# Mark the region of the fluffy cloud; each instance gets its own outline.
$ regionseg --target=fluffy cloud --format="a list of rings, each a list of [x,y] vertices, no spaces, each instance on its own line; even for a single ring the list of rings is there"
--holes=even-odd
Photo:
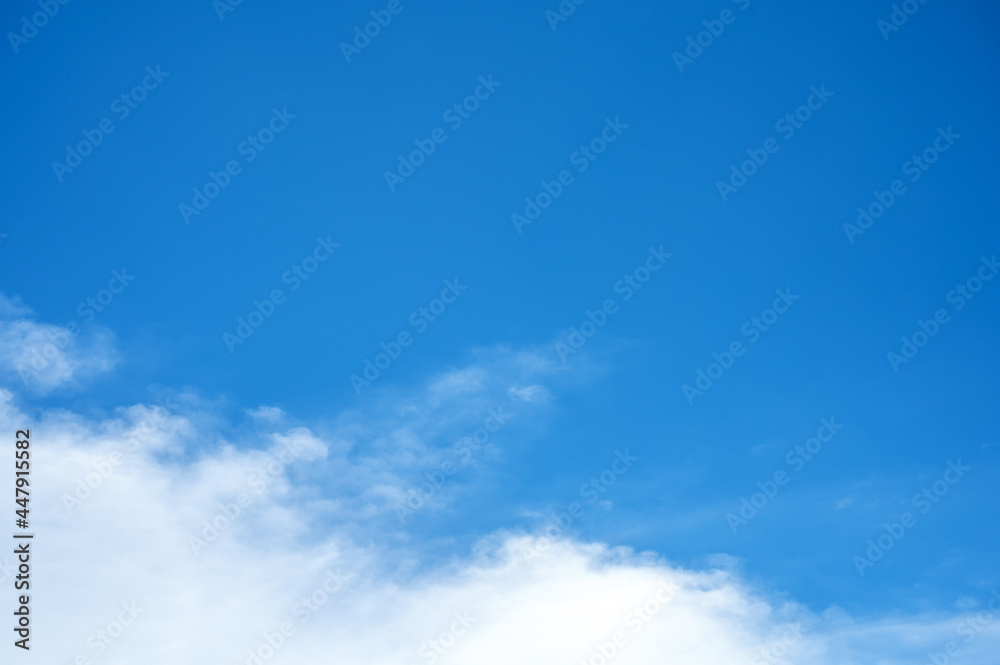
[[[227,423],[218,406],[192,395],[159,391],[153,403],[124,407],[102,418],[59,410],[32,410],[30,418],[12,392],[0,389],[0,429],[9,433],[29,426],[33,443],[31,521],[35,534],[31,592],[34,662],[49,664],[311,664],[410,665],[417,663],[648,665],[667,661],[695,665],[805,663],[816,665],[914,662],[955,638],[955,617],[907,616],[859,624],[834,607],[819,615],[748,585],[721,556],[713,570],[685,570],[656,555],[575,540],[567,533],[496,532],[456,559],[443,561],[422,547],[418,525],[395,517],[425,470],[463,464],[459,450],[476,451],[472,464],[504,453],[490,438],[498,424],[513,434],[519,421],[534,421],[549,400],[552,365],[537,354],[496,349],[479,351],[469,366],[447,372],[408,392],[384,392],[366,407],[341,413],[323,423],[303,424],[275,405],[246,409],[244,423]],[[4,300],[0,358],[11,369],[58,330],[20,319],[27,312],[16,303]],[[53,388],[110,365],[111,344],[88,350],[69,344],[54,357],[51,377],[38,385]],[[992,663],[1000,638],[992,623],[962,647],[963,663]],[[435,486],[421,509],[433,510],[449,504],[451,485]],[[14,557],[0,554],[0,584],[9,589]],[[2,477],[0,494],[13,496],[11,476]]]
[[[706,665],[741,663],[899,663],[954,636],[953,624],[920,616],[861,626],[834,609],[818,616],[791,602],[766,597],[726,568],[693,572],[673,566],[654,554],[523,533],[495,533],[462,558],[448,562],[414,561],[414,549],[394,546],[383,523],[376,518],[388,509],[382,496],[365,492],[370,482],[399,485],[408,463],[398,456],[403,469],[359,455],[358,431],[382,440],[384,452],[415,445],[432,448],[419,419],[361,423],[342,418],[329,436],[301,426],[278,427],[284,417],[271,410],[253,412],[237,441],[204,425],[218,420],[196,411],[207,406],[187,395],[160,405],[135,405],[99,421],[62,411],[45,413],[31,425],[34,449],[32,518],[37,533],[34,652],[42,663],[331,663],[388,664],[439,663],[612,663],[643,665],[667,661]],[[9,392],[0,393],[0,424],[8,432],[30,423]],[[319,489],[302,482],[302,474],[317,466],[334,472],[338,481]],[[441,396],[433,390],[430,398],[409,400],[418,411]],[[984,632],[976,646],[997,645],[996,632]],[[987,663],[988,653],[978,661],[970,648],[965,663]],[[362,480],[340,482],[356,473]]]

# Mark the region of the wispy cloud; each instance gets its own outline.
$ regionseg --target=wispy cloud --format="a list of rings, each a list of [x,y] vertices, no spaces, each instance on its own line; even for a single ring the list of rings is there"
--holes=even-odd
[[[10,378],[17,377],[24,388],[36,393],[47,393],[61,387],[76,386],[94,376],[108,371],[114,367],[119,357],[114,345],[114,338],[110,331],[96,325],[90,326],[82,333],[78,327],[74,328],[36,322],[32,317],[33,312],[17,299],[10,299],[0,294],[0,370]]]
[[[0,427],[12,432],[30,422],[34,441],[32,526],[45,543],[34,559],[45,584],[33,599],[37,634],[34,650],[39,662],[316,664],[340,661],[376,665],[426,663],[659,663],[666,659],[698,665],[780,662],[893,664],[910,662],[954,637],[956,616],[914,616],[860,624],[835,607],[819,614],[753,587],[720,555],[718,568],[688,570],[672,565],[660,555],[576,540],[570,535],[496,531],[456,558],[442,561],[420,546],[421,531],[390,517],[417,472],[448,458],[454,442],[500,403],[513,421],[539,412],[551,397],[551,365],[529,352],[494,349],[477,352],[466,366],[453,368],[407,390],[372,392],[362,404],[315,423],[301,423],[280,407],[246,408],[244,423],[227,422],[220,405],[186,392],[152,404],[135,404],[101,418],[60,410],[23,413],[13,391],[0,389]],[[991,626],[964,655],[969,665],[988,664],[1000,638]],[[72,346],[59,385],[74,379],[84,367],[108,365]],[[6,320],[7,334],[37,335],[41,324]],[[451,497],[445,487],[435,501],[445,505]]]

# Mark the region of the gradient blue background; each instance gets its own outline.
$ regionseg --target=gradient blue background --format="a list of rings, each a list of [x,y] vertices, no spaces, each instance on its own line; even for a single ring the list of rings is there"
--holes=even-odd
[[[2,70],[3,293],[21,296],[43,322],[63,324],[124,265],[137,279],[96,321],[116,332],[128,362],[87,389],[35,398],[37,404],[98,411],[148,398],[147,385],[190,386],[235,406],[279,404],[306,421],[365,404],[347,380],[453,277],[470,288],[378,381],[381,386],[406,386],[468,361],[475,346],[537,347],[559,362],[552,347],[644,259],[647,246],[663,244],[674,258],[585,348],[605,369],[553,388],[557,406],[530,438],[498,434],[508,453],[470,500],[423,518],[415,528],[458,551],[492,528],[530,525],[521,511],[577,501],[580,481],[608,467],[615,448],[628,448],[643,461],[613,488],[614,511],[591,510],[573,529],[583,537],[656,550],[676,562],[698,565],[714,552],[736,555],[751,578],[819,609],[836,602],[860,617],[898,609],[949,608],[961,594],[985,597],[997,581],[997,390],[1000,282],[990,283],[908,366],[893,374],[885,355],[945,302],[945,294],[1000,249],[996,215],[998,7],[990,2],[931,0],[885,43],[875,23],[891,13],[890,2],[753,2],[744,13],[732,2],[587,2],[553,32],[543,14],[557,2],[449,3],[404,0],[405,10],[348,65],[337,47],[383,3],[244,2],[220,21],[208,0],[161,4],[69,3],[16,54],[4,43]],[[957,457],[974,470],[873,569],[860,578],[850,559]],[[231,355],[221,339],[315,242],[328,234],[343,247],[245,344]],[[748,526],[733,536],[724,517],[831,415],[846,427]],[[842,226],[948,125],[963,137],[855,245],[847,242]],[[630,127],[534,224],[518,235],[509,219],[611,116]],[[236,146],[284,105],[298,117],[205,211],[185,226],[176,207],[236,154]],[[503,86],[393,194],[382,177],[399,155],[443,123],[440,115],[490,73]],[[802,299],[692,407],[679,390],[787,286]],[[836,94],[727,204],[714,185],[821,83]],[[109,112],[111,101],[140,82],[147,64],[171,74],[62,184],[50,164]],[[670,56],[727,6],[738,19],[681,75]],[[3,4],[0,25],[6,34],[38,6],[22,1]]]

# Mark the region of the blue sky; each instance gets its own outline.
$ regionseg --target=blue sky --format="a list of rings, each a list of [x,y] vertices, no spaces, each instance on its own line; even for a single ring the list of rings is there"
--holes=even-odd
[[[836,606],[861,623],[900,616],[958,617],[998,586],[995,546],[1000,529],[988,506],[998,478],[996,420],[1000,281],[991,281],[1000,241],[994,222],[998,8],[987,2],[929,0],[892,31],[893,3],[586,2],[554,24],[555,1],[458,6],[403,0],[385,15],[387,3],[243,3],[224,13],[201,0],[169,6],[65,4],[29,39],[9,41],[3,69],[3,223],[5,383],[20,413],[46,424],[72,413],[99,429],[122,409],[169,393],[185,405],[174,411],[210,433],[180,436],[183,451],[159,464],[197,464],[231,445],[238,451],[262,450],[260,422],[308,428],[332,451],[324,460],[289,473],[291,509],[349,502],[372,489],[336,476],[335,457],[392,475],[396,498],[357,513],[311,512],[299,537],[315,544],[335,530],[419,570],[436,570],[498,533],[535,533],[575,501],[586,509],[559,537],[643,550],[690,570],[724,567],[770,597],[792,599],[814,614]],[[499,406],[513,415],[434,493],[434,500],[401,523],[393,508],[441,464],[465,457],[454,449]],[[43,331],[82,326],[56,364],[22,380]],[[862,576],[854,559],[908,511],[917,523]],[[735,534],[726,519],[778,471],[789,481]],[[637,459],[592,506],[579,490],[626,450]],[[823,418],[844,426],[801,468],[785,456],[815,435]],[[410,343],[368,386],[350,380],[402,333]],[[959,462],[969,468],[925,514],[912,499]],[[70,173],[54,165],[107,118],[114,127]],[[347,62],[343,47],[375,11],[392,20]],[[684,393],[735,342],[741,352],[703,394]],[[225,339],[278,288],[273,312],[239,344]],[[602,326],[573,354],[560,346],[610,299]],[[421,145],[435,148],[404,180],[389,187],[385,174]],[[5,33],[16,31],[39,6],[19,0],[0,10]],[[214,175],[227,185],[195,216],[182,213]],[[123,272],[134,278],[99,312],[87,302]],[[545,186],[559,195],[528,225],[515,221]],[[936,331],[906,364],[888,357],[921,332]],[[756,154],[744,184],[722,196],[719,184]],[[863,233],[850,228],[864,208],[892,203]],[[712,28],[721,32],[678,69],[691,39]],[[246,415],[261,406],[281,408],[280,420]]]

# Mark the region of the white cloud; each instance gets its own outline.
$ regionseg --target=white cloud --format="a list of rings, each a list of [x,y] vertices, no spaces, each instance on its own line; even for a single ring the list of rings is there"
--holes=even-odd
[[[843,498],[837,501],[834,506],[835,510],[840,510],[845,508],[851,505],[854,501],[854,496],[851,495]]]
[[[83,332],[65,327],[35,322],[30,317],[31,311],[17,299],[12,300],[0,295],[0,372],[9,377],[18,377],[25,388],[37,393],[47,393],[59,387],[72,386],[114,367],[118,359],[112,334],[100,326],[92,325]]]
[[[544,386],[538,385],[533,385],[522,387],[512,387],[507,391],[511,397],[526,402],[534,402],[547,398],[548,392]]]
[[[4,319],[30,315],[32,313],[31,309],[24,304],[19,297],[9,298],[0,292],[0,318]]]
[[[397,489],[404,470],[355,456],[360,447],[303,427],[277,431],[265,418],[245,441],[231,441],[198,423],[212,421],[139,404],[100,422],[64,412],[49,412],[31,426],[34,448],[32,517],[38,538],[34,562],[34,656],[42,663],[136,663],[256,663],[247,649],[267,657],[280,642],[275,655],[259,661],[304,665],[337,662],[378,665],[441,663],[509,664],[602,663],[602,651],[622,665],[679,662],[700,665],[752,663],[762,654],[784,654],[786,663],[902,663],[955,637],[953,623],[918,616],[860,625],[836,609],[815,616],[794,603],[769,598],[740,579],[723,558],[719,570],[691,571],[673,566],[655,556],[597,544],[500,532],[480,542],[467,556],[447,563],[411,560],[420,551],[402,547],[373,517],[385,502],[368,489],[375,478]],[[15,407],[10,393],[0,393],[0,426],[9,432],[30,422]],[[969,665],[992,662],[986,647],[1000,643],[992,628],[966,654]],[[298,477],[317,465],[336,472],[321,492]],[[352,527],[328,525],[330,505],[351,506]],[[80,504],[63,504],[82,487]]]
[[[389,517],[419,471],[447,459],[452,442],[480,424],[488,409],[504,406],[515,423],[522,409],[537,409],[549,392],[535,379],[551,375],[551,363],[536,354],[495,349],[480,352],[472,365],[437,376],[412,394],[374,393],[367,405],[311,427],[285,425],[289,415],[274,406],[247,410],[247,426],[234,435],[216,405],[189,394],[159,405],[133,405],[101,420],[64,411],[20,412],[11,393],[0,389],[0,429],[31,428],[33,445],[31,523],[37,536],[32,562],[33,658],[43,664],[312,664],[409,665],[417,663],[650,665],[667,661],[699,665],[786,663],[904,663],[954,638],[954,617],[905,617],[860,625],[835,607],[818,616],[787,600],[771,598],[741,580],[729,556],[711,558],[720,568],[700,571],[681,569],[654,555],[556,536],[498,532],[480,541],[466,556],[446,562],[427,558],[416,534]],[[111,366],[114,357],[109,338],[83,349],[72,338],[54,357],[38,387],[50,390]],[[65,330],[20,319],[0,322],[0,362],[9,370]],[[990,664],[1000,638],[991,625],[962,654],[967,665]],[[0,554],[0,583],[8,589],[13,559]],[[2,301],[0,311],[26,314],[20,304]],[[10,476],[2,477],[0,494],[13,496]],[[435,501],[447,505],[448,488]]]
[[[245,409],[244,412],[254,420],[270,423],[278,423],[287,416],[282,408],[271,406],[260,406],[255,409]]]

